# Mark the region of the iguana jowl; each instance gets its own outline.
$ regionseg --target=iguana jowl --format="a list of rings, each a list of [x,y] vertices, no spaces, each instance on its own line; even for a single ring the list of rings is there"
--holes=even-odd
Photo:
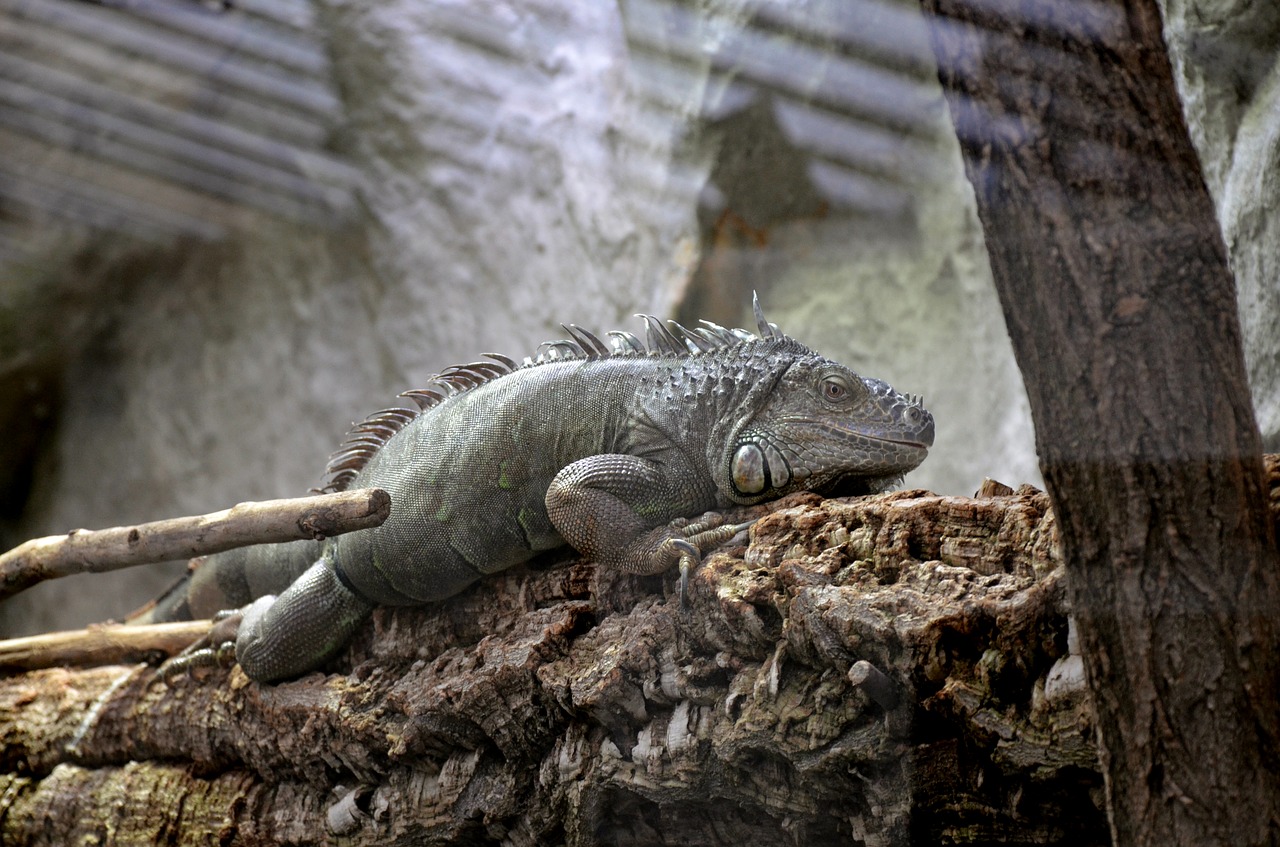
[[[829,493],[868,493],[889,487],[923,460],[934,438],[934,421],[918,397],[899,394],[883,381],[864,378],[784,335],[764,318],[755,302],[759,335],[706,323],[695,330],[645,317],[647,344],[629,333],[610,332],[611,346],[578,327],[565,327],[573,339],[546,343],[523,366],[503,356],[444,371],[429,388],[404,393],[420,408],[380,411],[356,427],[328,465],[328,490],[377,485],[391,493],[392,514],[382,526],[318,542],[267,545],[214,555],[184,585],[161,600],[149,619],[171,619],[243,603],[262,590],[254,581],[298,577],[277,597],[263,596],[246,609],[235,640],[235,656],[247,675],[261,681],[283,680],[314,668],[341,648],[376,605],[416,605],[449,598],[480,578],[567,543],[602,566],[649,574],[681,564],[683,577],[702,553],[731,536],[737,527],[714,526],[714,519],[677,527],[670,522],[712,510],[758,503],[801,489]]]

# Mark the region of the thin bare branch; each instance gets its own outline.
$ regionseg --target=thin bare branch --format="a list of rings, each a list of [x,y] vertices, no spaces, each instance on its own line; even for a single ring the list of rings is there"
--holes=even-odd
[[[205,515],[176,518],[136,525],[98,530],[74,530],[64,535],[32,539],[0,556],[0,601],[41,581],[79,573],[101,572],[219,552],[249,545],[328,537],[380,525],[390,515],[390,497],[384,490],[371,488],[298,498],[242,503],[229,509]]]
[[[0,641],[0,670],[28,670],[64,666],[87,666],[145,661],[178,653],[206,634],[212,623],[207,620],[156,624],[143,626],[121,625],[101,625],[79,630],[51,633]]]

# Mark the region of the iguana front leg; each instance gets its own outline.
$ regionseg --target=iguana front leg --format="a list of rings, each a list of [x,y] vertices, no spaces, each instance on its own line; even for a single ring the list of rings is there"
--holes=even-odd
[[[603,565],[645,575],[660,573],[678,564],[681,572],[681,605],[686,606],[689,572],[701,562],[701,555],[750,526],[752,522],[723,526],[721,517],[712,513],[692,523],[668,522],[656,516],[699,511],[709,499],[693,488],[692,476],[687,480],[666,473],[652,460],[624,454],[603,454],[581,459],[563,468],[554,478],[544,498],[550,520],[566,541],[585,556]]]
[[[264,683],[295,677],[318,666],[341,649],[373,610],[374,604],[354,592],[343,583],[328,561],[322,558],[278,596],[264,596],[215,626],[209,637],[210,646],[183,655],[166,665],[162,672],[166,679],[193,667],[220,663],[227,644],[234,638],[236,661],[250,678]]]

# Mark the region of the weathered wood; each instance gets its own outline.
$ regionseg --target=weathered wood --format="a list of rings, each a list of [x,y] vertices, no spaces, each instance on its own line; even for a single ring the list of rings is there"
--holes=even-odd
[[[274,844],[902,844],[989,843],[1102,845],[1108,840],[1090,706],[1073,640],[1053,518],[1046,495],[1025,487],[1015,493],[971,500],[910,491],[845,501],[796,496],[754,526],[750,545],[716,552],[691,578],[689,613],[678,608],[676,575],[638,577],[598,571],[592,563],[510,571],[434,608],[379,611],[348,651],[323,672],[274,686],[254,684],[233,668],[164,684],[149,665],[49,669],[0,678],[0,842],[6,845],[171,843]],[[901,699],[891,710],[849,679],[865,661],[890,681]],[[1280,463],[1270,461],[1273,486],[1280,488]]]
[[[30,670],[60,666],[83,666],[164,659],[181,651],[208,632],[210,620],[155,624],[146,626],[100,625],[81,630],[43,634],[0,641],[0,670]]]
[[[0,601],[44,580],[79,573],[94,573],[177,559],[188,558],[255,544],[327,537],[380,525],[390,515],[390,496],[375,487],[300,498],[241,503],[229,509],[200,516],[175,518],[136,525],[98,530],[74,530],[64,535],[32,539],[0,556]]]
[[[585,562],[539,572],[521,570],[485,582],[447,604],[421,610],[383,610],[331,672],[275,686],[252,685],[236,669],[164,685],[146,665],[42,670],[0,680],[1,796],[7,797],[0,838],[6,844],[66,843],[87,832],[118,834],[108,844],[216,838],[232,844],[334,843],[334,826],[360,843],[463,843],[507,838],[513,843],[791,843],[857,837],[890,844],[967,832],[1010,832],[1026,813],[1085,834],[1102,826],[1037,808],[1060,791],[1085,799],[1096,788],[1087,716],[1078,699],[1037,702],[1037,685],[1066,653],[1066,620],[1045,496],[1033,493],[976,501],[905,492],[850,502],[804,499],[756,524],[752,548],[716,554],[693,575],[689,614],[674,601],[674,574],[665,579],[604,574]],[[873,663],[902,693],[902,704],[890,714],[845,676],[860,658]],[[1065,776],[1050,765],[1064,748],[1075,750],[1081,766]],[[993,749],[969,750],[976,726]],[[358,789],[353,801],[337,803],[336,789]],[[146,810],[113,798],[150,797]],[[1043,795],[1023,785],[1036,773]]]

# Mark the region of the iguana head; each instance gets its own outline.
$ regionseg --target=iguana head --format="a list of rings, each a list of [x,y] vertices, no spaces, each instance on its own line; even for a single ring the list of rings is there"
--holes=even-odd
[[[772,357],[781,366],[772,387],[762,397],[757,411],[733,433],[725,453],[733,499],[749,503],[796,490],[814,490],[826,493],[867,493],[886,489],[922,462],[934,440],[934,421],[919,397],[900,394],[883,381],[861,377],[844,366],[816,354],[789,338]]]
[[[798,490],[812,490],[827,494],[863,494],[886,490],[923,461],[934,441],[934,420],[918,396],[900,394],[882,380],[861,377],[848,368],[822,356],[789,337],[764,318],[757,298],[753,303],[759,334],[738,348],[740,371],[749,375],[747,392],[734,400],[740,414],[713,439],[715,456],[709,455],[721,494],[736,503],[756,503]]]

